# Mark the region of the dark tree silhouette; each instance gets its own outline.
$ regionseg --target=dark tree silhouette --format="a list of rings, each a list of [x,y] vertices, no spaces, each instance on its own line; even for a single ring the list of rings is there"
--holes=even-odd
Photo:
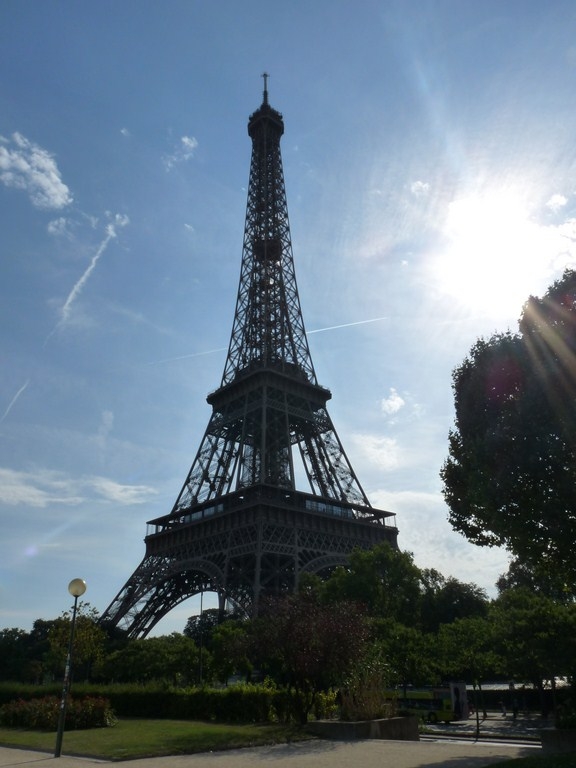
[[[530,297],[523,309],[518,333],[495,334],[488,340],[479,340],[452,376],[457,420],[449,438],[449,456],[441,472],[451,525],[477,545],[504,545],[519,561],[543,569],[561,586],[576,583],[576,559],[573,554],[573,543],[576,538],[576,272],[568,270],[548,290],[543,298]]]

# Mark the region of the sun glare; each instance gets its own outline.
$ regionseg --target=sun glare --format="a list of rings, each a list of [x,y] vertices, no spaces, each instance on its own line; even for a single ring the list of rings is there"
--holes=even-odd
[[[546,229],[532,222],[519,198],[509,194],[500,193],[457,199],[450,204],[444,230],[446,247],[435,262],[434,270],[439,290],[449,295],[473,312],[481,312],[496,317],[520,312],[521,307],[549,266],[549,248],[545,247]]]

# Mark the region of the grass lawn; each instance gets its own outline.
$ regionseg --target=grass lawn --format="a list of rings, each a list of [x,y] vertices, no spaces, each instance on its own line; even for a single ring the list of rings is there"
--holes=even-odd
[[[548,755],[540,755],[506,761],[498,763],[492,764],[491,768],[576,768],[576,754],[570,754]]]
[[[216,724],[193,721],[121,719],[114,727],[95,729],[65,731],[63,739],[62,754],[88,756],[108,760],[125,760],[137,758],[202,752],[286,742],[311,738],[294,726],[276,725],[234,725]],[[6,728],[0,728],[0,745],[22,747],[50,752],[54,752],[56,733]]]
[[[68,731],[64,733],[62,755],[79,755],[115,761],[147,757],[194,753],[287,742],[312,738],[297,727],[281,725],[230,725],[206,723],[194,721],[121,719],[114,727],[97,729]],[[57,733],[5,728],[0,728],[0,745],[21,747],[53,753]],[[538,755],[493,764],[494,768],[576,768],[576,754],[566,755]]]

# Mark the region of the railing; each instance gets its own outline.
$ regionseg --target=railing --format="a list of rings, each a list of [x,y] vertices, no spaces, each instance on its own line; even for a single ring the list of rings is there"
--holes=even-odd
[[[160,534],[173,528],[200,523],[201,521],[213,516],[241,509],[252,504],[267,500],[276,505],[288,509],[299,509],[303,511],[342,519],[363,521],[391,528],[396,528],[395,514],[368,507],[358,506],[316,497],[302,492],[268,486],[259,485],[234,492],[223,497],[216,503],[208,503],[181,510],[177,512],[148,522],[147,527],[147,536]]]

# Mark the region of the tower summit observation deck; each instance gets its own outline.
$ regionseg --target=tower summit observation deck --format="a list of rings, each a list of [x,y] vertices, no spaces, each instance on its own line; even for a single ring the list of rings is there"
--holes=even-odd
[[[370,549],[384,540],[397,547],[397,531],[394,514],[372,507],[354,472],[326,409],[331,391],[318,384],[306,336],[295,275],[280,146],[284,128],[283,116],[268,103],[267,75],[264,75],[263,102],[247,122],[252,150],[239,286],[229,347],[220,386],[206,398],[213,411],[189,472],[170,513],[149,521],[144,558],[102,616],[101,622],[125,629],[131,637],[143,637],[176,605],[200,592],[213,592],[248,615],[256,615],[261,596],[294,591],[304,571],[326,577],[336,566],[343,565],[354,548]]]

